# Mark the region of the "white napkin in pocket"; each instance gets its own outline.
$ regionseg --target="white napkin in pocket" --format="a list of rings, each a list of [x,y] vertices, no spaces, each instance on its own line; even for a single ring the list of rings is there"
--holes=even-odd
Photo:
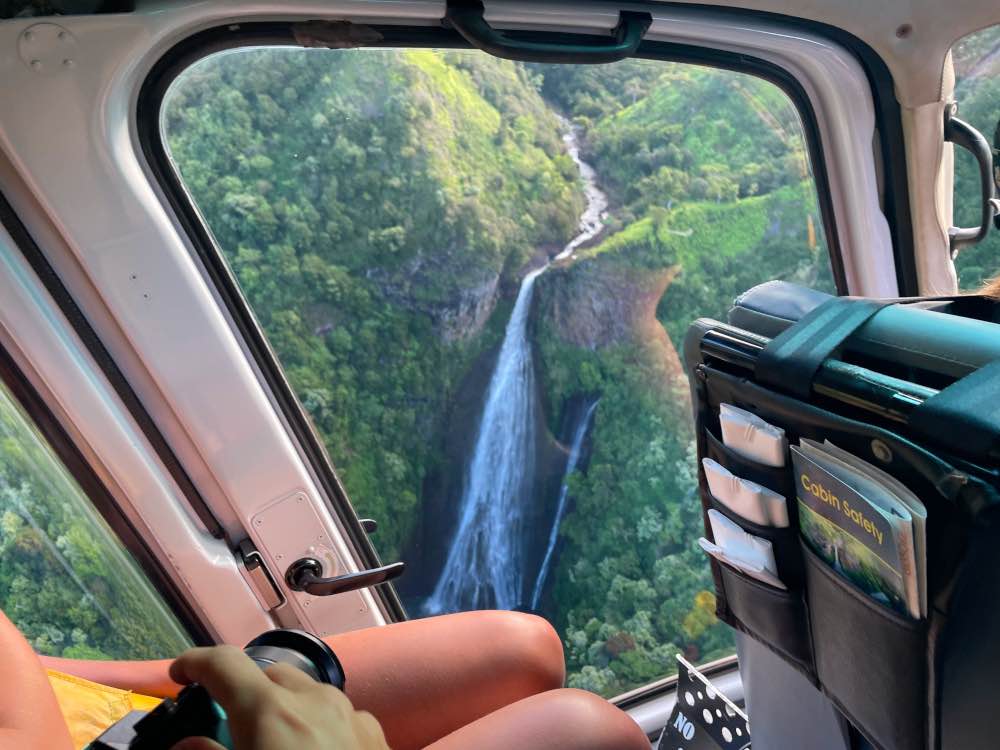
[[[783,528],[789,525],[788,512],[786,499],[778,493],[749,480],[739,477],[714,460],[706,457],[702,462],[711,494],[722,504],[745,519],[759,525]]]
[[[711,508],[707,513],[715,542],[712,546],[718,549],[729,563],[762,580],[761,574],[767,574],[770,584],[779,579],[771,542],[746,532],[740,526],[718,511]],[[701,544],[707,551],[713,551]],[[705,539],[706,544],[712,544]]]
[[[743,457],[771,467],[782,467],[786,465],[788,445],[784,430],[769,423],[752,413],[723,402],[720,406],[720,422],[723,442],[725,446]]]
[[[760,581],[776,588],[783,589],[787,588],[782,581],[761,567],[752,566],[743,561],[732,559],[727,556],[722,548],[702,537],[698,541],[703,550],[720,561],[727,564]]]

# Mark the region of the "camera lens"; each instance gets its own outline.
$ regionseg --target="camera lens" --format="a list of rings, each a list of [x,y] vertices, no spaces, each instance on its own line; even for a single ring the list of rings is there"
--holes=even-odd
[[[254,639],[244,648],[244,652],[262,669],[278,663],[290,664],[319,682],[330,684],[342,690],[345,684],[345,677],[341,664],[334,653],[327,644],[317,637],[304,631],[289,629],[279,629],[266,632]]]

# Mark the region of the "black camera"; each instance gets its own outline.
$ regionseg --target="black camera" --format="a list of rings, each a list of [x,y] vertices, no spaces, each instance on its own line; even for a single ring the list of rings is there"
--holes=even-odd
[[[225,713],[202,686],[193,684],[184,688],[175,700],[166,699],[152,712],[134,711],[123,718],[90,744],[86,750],[167,750],[184,738],[194,736],[208,737],[228,748],[233,748]],[[291,665],[318,681],[344,690],[345,678],[341,664],[332,650],[318,637],[300,630],[280,629],[264,633],[247,644],[243,651],[262,669],[281,662]]]

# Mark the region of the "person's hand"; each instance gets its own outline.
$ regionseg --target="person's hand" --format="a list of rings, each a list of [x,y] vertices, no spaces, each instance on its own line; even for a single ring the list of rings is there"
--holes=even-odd
[[[228,645],[210,648],[194,648],[182,654],[170,667],[170,677],[180,684],[199,683],[226,712],[231,736],[236,750],[388,750],[381,727],[371,713],[355,711],[347,697],[333,686],[319,683],[292,666],[278,663],[262,671],[239,649]],[[173,750],[223,750],[219,744],[209,739],[191,737],[175,745]]]

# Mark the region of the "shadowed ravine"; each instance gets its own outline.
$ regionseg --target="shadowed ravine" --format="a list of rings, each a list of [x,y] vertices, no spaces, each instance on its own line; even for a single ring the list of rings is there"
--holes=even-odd
[[[528,273],[522,281],[486,395],[485,404],[464,480],[458,515],[458,525],[438,582],[424,607],[428,614],[487,608],[513,609],[525,602],[526,584],[532,572],[527,570],[523,545],[526,510],[532,501],[536,450],[536,408],[534,363],[528,328],[535,280],[549,268],[548,264]],[[569,154],[578,167],[585,187],[586,206],[579,223],[579,232],[553,260],[567,259],[581,245],[596,236],[603,228],[602,218],[608,198],[596,187],[594,170],[581,160],[575,131],[569,126],[564,138]],[[535,590],[544,583],[565,505],[561,498]],[[589,408],[582,422],[587,423],[594,407]]]

